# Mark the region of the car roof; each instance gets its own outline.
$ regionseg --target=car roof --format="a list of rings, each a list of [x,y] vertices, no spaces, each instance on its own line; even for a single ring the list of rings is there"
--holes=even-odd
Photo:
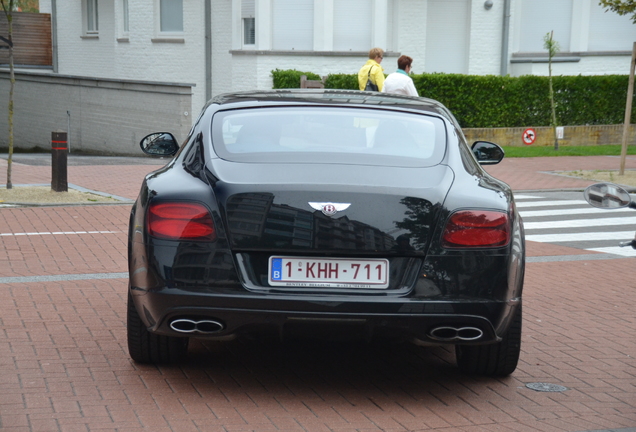
[[[414,97],[383,93],[352,90],[324,89],[276,89],[272,90],[259,90],[227,93],[216,96],[208,103],[222,105],[251,102],[256,105],[269,104],[275,105],[287,103],[298,104],[316,104],[325,105],[344,104],[362,106],[371,106],[381,108],[402,108],[413,110],[425,111],[442,115],[453,123],[457,122],[454,117],[446,107],[436,100],[420,97]]]

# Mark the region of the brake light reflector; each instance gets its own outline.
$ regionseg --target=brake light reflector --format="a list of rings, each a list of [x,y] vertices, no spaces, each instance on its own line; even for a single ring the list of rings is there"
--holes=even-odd
[[[148,209],[147,226],[148,234],[154,237],[172,240],[195,240],[212,241],[216,240],[216,232],[213,220],[208,210],[204,205],[196,203],[180,202],[172,202],[170,203],[161,203],[151,204]]]
[[[507,213],[495,211],[469,210],[455,212],[448,220],[443,236],[443,246],[448,248],[467,247],[494,247],[505,246],[510,241],[510,225]]]

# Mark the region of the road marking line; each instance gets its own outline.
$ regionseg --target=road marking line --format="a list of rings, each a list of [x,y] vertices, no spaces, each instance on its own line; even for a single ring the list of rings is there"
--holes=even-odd
[[[129,277],[128,273],[121,272],[119,273],[104,273],[82,274],[69,274],[59,275],[37,276],[7,277],[0,277],[0,284],[19,283],[48,282],[68,281],[79,280],[113,279],[125,279]]]
[[[587,219],[577,219],[540,222],[528,222],[524,221],[524,227],[526,231],[544,229],[571,228],[602,227],[600,226],[618,226],[623,225],[630,226],[634,226],[636,231],[636,217],[624,217],[622,218],[609,218]]]
[[[544,197],[540,196],[529,195],[525,195],[521,194],[521,195],[514,194],[514,196],[515,200],[522,199],[544,199]]]
[[[92,234],[106,234],[121,233],[124,231],[69,231],[67,232],[38,232],[16,233],[0,233],[0,237],[3,236],[32,236],[53,235],[69,235]]]
[[[627,241],[634,238],[634,230],[630,231],[608,232],[591,232],[573,233],[551,234],[546,234],[526,235],[525,239],[529,241],[542,242],[548,243],[569,242],[592,241],[612,240],[623,241]]]
[[[528,217],[559,216],[568,215],[574,215],[581,214],[579,215],[590,214],[606,214],[607,210],[590,207],[588,208],[584,208],[552,210],[523,211],[520,211],[521,216],[525,218]],[[634,210],[630,209],[624,209],[626,210],[619,209],[621,210],[613,210],[614,214],[619,213],[632,212],[632,215]]]
[[[587,205],[587,202],[583,200],[559,200],[557,201],[538,201],[516,202],[516,206],[519,208],[538,207],[552,206],[575,205]]]
[[[625,247],[614,246],[612,247],[607,247],[595,248],[585,249],[590,251],[601,252],[609,254],[620,255],[626,257],[636,257],[636,250],[629,246]]]

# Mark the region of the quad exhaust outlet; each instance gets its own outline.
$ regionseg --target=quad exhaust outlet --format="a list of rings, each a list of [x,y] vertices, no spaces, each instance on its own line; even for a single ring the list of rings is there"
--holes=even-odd
[[[480,339],[484,334],[482,330],[476,327],[461,327],[441,326],[432,329],[429,334],[432,339],[446,342],[455,341],[474,341]]]
[[[170,328],[175,331],[180,333],[201,334],[213,334],[222,331],[225,327],[222,323],[214,320],[197,320],[186,318],[174,319],[170,324]]]

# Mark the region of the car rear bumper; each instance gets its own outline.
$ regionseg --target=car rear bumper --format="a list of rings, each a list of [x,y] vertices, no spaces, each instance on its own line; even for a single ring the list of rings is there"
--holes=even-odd
[[[140,315],[151,332],[162,335],[222,339],[245,333],[267,333],[284,337],[288,335],[325,336],[330,338],[349,337],[368,339],[380,337],[413,339],[432,344],[481,344],[497,342],[506,330],[513,312],[520,304],[520,298],[506,302],[444,301],[415,301],[411,299],[361,299],[345,298],[341,299],[291,296],[261,297],[242,297],[207,295],[195,295],[181,291],[177,293],[155,292],[133,292],[133,299]]]

